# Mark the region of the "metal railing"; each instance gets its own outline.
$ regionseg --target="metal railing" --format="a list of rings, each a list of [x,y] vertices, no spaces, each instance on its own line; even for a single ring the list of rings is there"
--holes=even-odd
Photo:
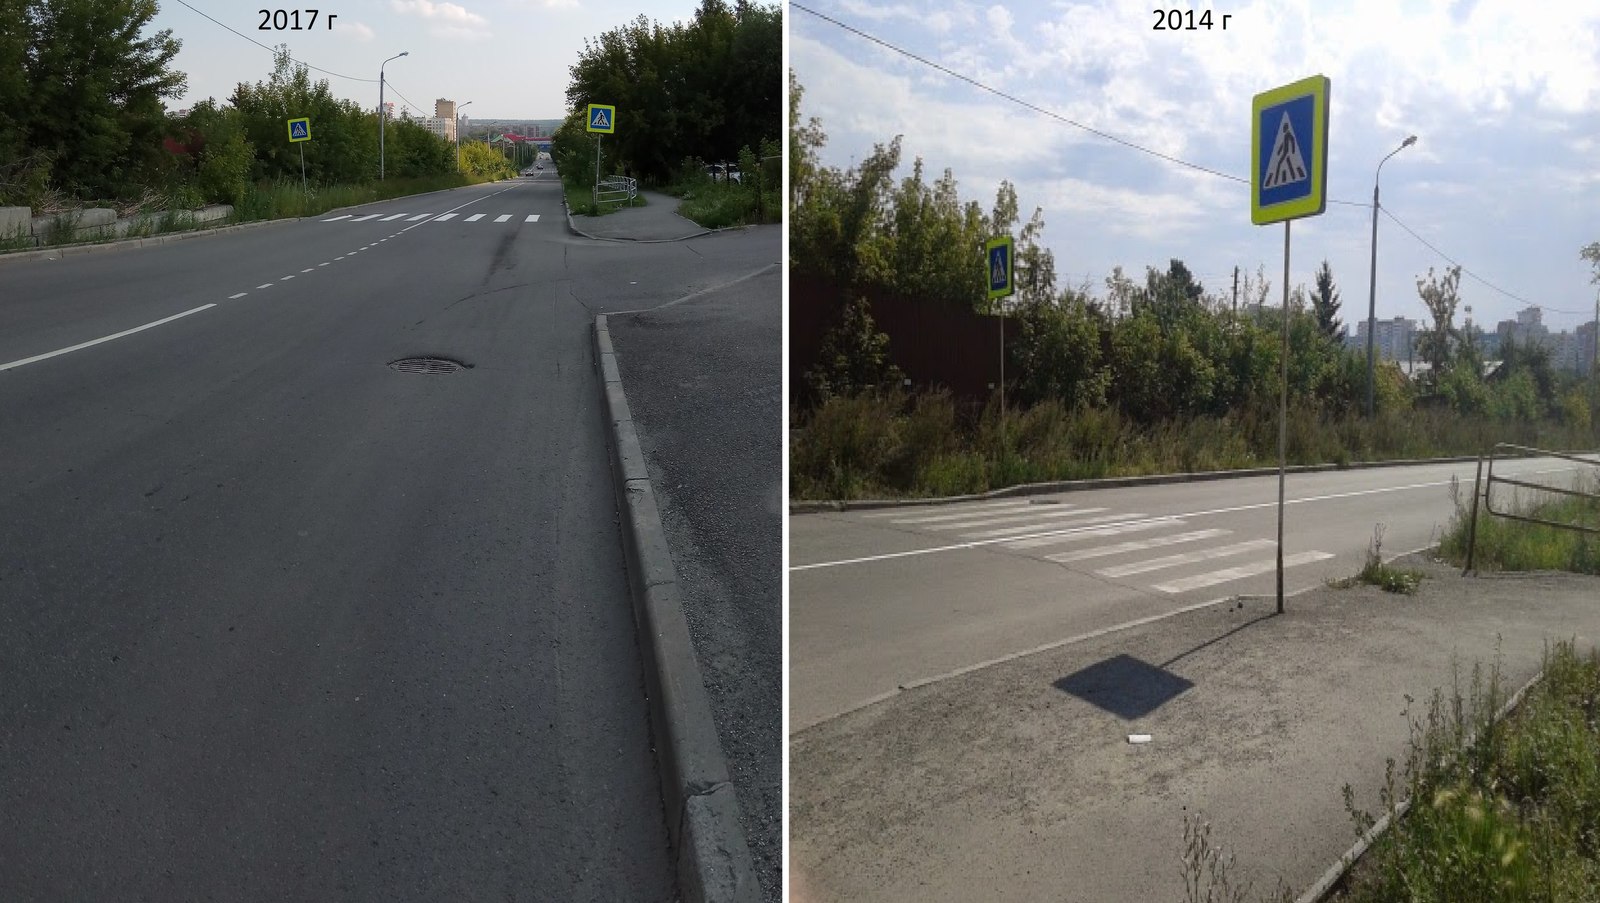
[[[1574,455],[1506,443],[1496,443],[1489,453],[1487,479],[1484,472],[1484,456],[1480,455],[1474,485],[1472,510],[1469,524],[1468,553],[1463,575],[1474,571],[1476,529],[1480,504],[1488,514],[1506,519],[1593,534],[1600,534],[1600,527],[1550,520],[1506,510],[1496,510],[1493,503],[1493,490],[1496,485],[1533,490],[1540,493],[1550,493],[1593,501],[1600,505],[1600,493],[1588,492],[1578,488],[1568,489],[1494,474],[1494,463],[1504,449],[1516,452],[1516,457],[1551,457],[1600,469],[1600,461]]]
[[[596,206],[606,203],[631,203],[637,196],[637,179],[626,177],[614,176],[600,180],[594,192],[594,197]]]

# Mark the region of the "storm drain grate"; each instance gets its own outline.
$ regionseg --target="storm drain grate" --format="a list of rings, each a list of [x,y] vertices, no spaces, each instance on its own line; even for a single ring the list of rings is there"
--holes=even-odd
[[[408,373],[423,373],[428,374],[453,373],[471,366],[451,359],[428,357],[401,358],[391,362],[387,365],[398,371]]]

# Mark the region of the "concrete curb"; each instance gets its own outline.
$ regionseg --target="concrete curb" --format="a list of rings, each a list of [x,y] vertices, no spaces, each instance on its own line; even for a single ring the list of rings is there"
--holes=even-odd
[[[982,493],[956,496],[908,499],[840,500],[795,501],[789,503],[789,514],[922,506],[997,499],[1061,492],[1221,480],[1277,474],[1277,467],[1259,467],[1235,470],[1088,479],[1029,484],[1003,488]],[[1344,464],[1293,465],[1286,468],[1287,473],[1309,473],[1446,463],[1473,463],[1479,460],[1476,455],[1423,459],[1402,459]]]
[[[760,903],[761,893],[752,856],[740,822],[740,811],[681,604],[681,591],[640,444],[624,391],[604,314],[594,321],[595,352],[609,427],[611,456],[636,626],[639,634],[663,796],[681,898],[686,903]]]

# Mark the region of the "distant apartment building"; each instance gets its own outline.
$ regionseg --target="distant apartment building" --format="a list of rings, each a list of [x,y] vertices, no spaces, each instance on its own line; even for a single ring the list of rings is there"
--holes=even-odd
[[[1395,317],[1389,320],[1376,320],[1374,332],[1374,344],[1376,357],[1388,361],[1406,361],[1412,357],[1412,344],[1420,333],[1418,322],[1402,317]],[[1354,336],[1346,341],[1353,347],[1364,350],[1367,344],[1368,322],[1364,319],[1360,319]]]
[[[435,117],[424,117],[414,121],[432,133],[450,141],[454,141],[453,119],[443,119]]]
[[[457,118],[457,104],[452,100],[440,98],[436,100],[434,115],[433,118],[443,123],[444,132],[434,132],[440,134],[448,140],[455,141],[458,133]]]

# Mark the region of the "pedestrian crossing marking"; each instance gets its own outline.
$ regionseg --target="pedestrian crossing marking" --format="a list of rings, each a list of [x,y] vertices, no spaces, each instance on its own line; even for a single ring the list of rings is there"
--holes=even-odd
[[[1020,514],[1016,513],[953,523],[932,525],[926,529],[937,531],[997,525],[1031,520],[1036,521],[1045,521],[1091,513],[1097,513],[1109,510],[1103,507],[1081,509],[1077,508],[1067,508],[1063,510],[1044,510]],[[1048,527],[1047,523],[1039,523],[1040,528]]]
[[[975,516],[988,513],[993,513],[992,509],[1038,507],[1031,502],[1026,500],[1010,500],[970,504],[960,506],[962,510],[957,513],[944,515],[948,520],[968,516]],[[893,508],[884,510],[861,513],[861,518],[883,518],[904,517],[907,513],[905,508]],[[948,509],[933,509],[937,510],[950,510]]]
[[[1145,517],[1145,514],[1134,514],[1115,513],[1088,518],[1069,524],[1060,523],[1044,524],[1032,523],[1018,526],[1006,527],[972,533],[961,534],[962,539],[988,539],[1042,531],[1060,531],[1097,524],[1114,522]],[[1108,510],[1103,508],[1085,509],[1075,513],[1082,514]]]
[[[1110,578],[1119,578],[1193,563],[1238,555],[1264,548],[1271,548],[1275,544],[1273,540],[1257,539],[1224,546],[1184,553],[1178,553],[1098,570],[1098,575]]]
[[[354,214],[343,214],[345,215],[338,216],[323,220],[322,222],[332,222],[349,218]]]
[[[1076,506],[1067,505],[1044,507],[1024,503],[1021,508],[995,509],[984,511],[969,510],[956,513],[920,516],[893,520],[891,523],[909,525],[961,520],[963,519],[993,517],[1002,515],[1017,516],[1031,516],[1034,510],[1047,513],[1060,509],[1070,509]]]
[[[398,213],[385,217],[383,217],[381,221],[384,222],[388,222],[393,220],[398,219],[407,215],[406,213]]]
[[[369,214],[351,220],[351,222],[361,222],[377,218],[383,214]]]
[[[454,213],[446,213],[432,219],[432,221],[445,221],[453,218],[458,215]]]
[[[1049,560],[1061,563],[1067,563],[1094,558],[1110,556],[1206,539],[1229,534],[1230,530],[1214,528],[1142,540],[1132,540],[1110,545],[1045,556]]]
[[[417,222],[428,218],[433,214],[429,213],[418,214],[407,219],[407,222]]]
[[[1006,543],[1006,548],[1019,551],[1052,545],[1078,541],[1083,539],[1104,537],[1164,528],[1184,524],[1182,520],[1175,518],[1161,518],[1155,520],[1078,530],[1074,529],[1037,537],[1031,537]]]
[[[1268,161],[1269,167],[1262,184],[1264,188],[1273,188],[1305,180],[1309,175],[1287,112],[1284,111]]]
[[[485,214],[481,213],[476,213],[465,218],[464,222],[475,222],[485,217]]]
[[[502,214],[495,218],[494,222],[499,223],[503,223],[508,221],[513,216],[510,214]]]
[[[1275,571],[1276,559],[1266,559],[1245,565],[1179,579],[1156,585],[1152,588],[1167,593],[1178,593]],[[1287,556],[1283,560],[1284,569],[1334,557],[1330,552],[1310,551]]]
[[[528,215],[525,222],[537,222],[541,216],[537,214]]]

